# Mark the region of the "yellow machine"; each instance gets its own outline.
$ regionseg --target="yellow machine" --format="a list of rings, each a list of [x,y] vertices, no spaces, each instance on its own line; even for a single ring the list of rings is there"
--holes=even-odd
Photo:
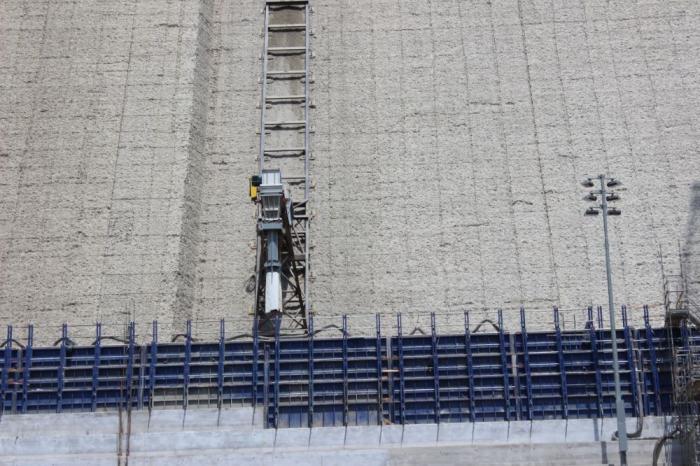
[[[249,182],[249,194],[251,201],[255,202],[257,200],[258,192],[258,188],[262,181],[261,176],[255,175],[250,177]]]

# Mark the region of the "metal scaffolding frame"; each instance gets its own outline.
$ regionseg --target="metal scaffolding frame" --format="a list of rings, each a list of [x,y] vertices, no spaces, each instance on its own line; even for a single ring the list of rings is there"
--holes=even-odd
[[[680,266],[680,273],[671,275],[664,274],[664,305],[666,313],[666,322],[667,340],[670,344],[672,379],[673,384],[672,409],[675,422],[667,427],[666,437],[664,441],[670,439],[677,439],[683,463],[689,465],[700,465],[700,349],[692,345],[692,337],[700,322],[700,308],[689,297],[687,292],[688,286],[683,267],[682,256],[679,252]]]
[[[429,334],[405,334],[399,314],[395,331],[383,332],[377,317],[375,336],[352,336],[346,318],[331,330],[341,335],[313,331],[313,316],[309,316],[309,333],[303,337],[284,337],[279,318],[275,320],[273,337],[263,337],[254,321],[252,335],[227,335],[224,321],[220,322],[218,339],[198,341],[189,322],[185,333],[168,342],[158,341],[158,326],[154,321],[150,343],[137,343],[134,324],[129,324],[127,340],[119,341],[103,334],[99,323],[96,327],[94,344],[80,347],[71,340],[68,326],[63,327],[60,339],[51,347],[34,347],[32,326],[27,329],[27,339],[19,339],[9,326],[6,340],[0,346],[0,405],[5,413],[80,411],[103,409],[153,409],[161,407],[252,405],[264,411],[267,426],[274,427],[423,423],[503,420],[527,420],[614,417],[615,407],[612,361],[612,337],[618,339],[624,406],[629,416],[670,414],[672,409],[671,343],[665,328],[652,328],[647,318],[644,329],[629,327],[626,317],[616,335],[595,326],[592,309],[585,329],[562,331],[554,309],[554,328],[547,331],[528,331],[523,310],[520,332],[505,331],[501,317],[487,334],[465,316],[462,334],[440,334],[436,316],[432,316]],[[695,352],[700,350],[700,335],[690,330],[673,338]]]

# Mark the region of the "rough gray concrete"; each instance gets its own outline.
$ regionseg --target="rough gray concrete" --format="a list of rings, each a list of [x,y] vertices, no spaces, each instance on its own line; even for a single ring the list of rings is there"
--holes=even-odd
[[[374,465],[403,464],[577,464],[617,464],[617,445],[609,439],[615,429],[615,419],[596,420],[520,421],[515,422],[423,424],[419,425],[363,426],[304,429],[263,429],[261,417],[250,408],[228,409],[174,410],[133,412],[129,421],[125,412],[120,425],[118,413],[7,415],[0,420],[0,465],[51,464],[55,465],[96,464],[179,465],[202,464],[203,459],[209,464],[331,464],[348,465],[361,463]],[[647,417],[644,422],[641,438],[629,442],[630,464],[647,464],[656,438],[663,434],[665,426],[671,420],[660,417]],[[633,431],[636,423],[632,418],[627,426]],[[504,433],[500,435],[483,436],[489,433]]]
[[[583,219],[581,176],[606,171],[624,180],[622,216],[613,220],[612,239],[617,302],[630,305],[637,320],[646,302],[659,317],[662,298],[660,250],[668,273],[679,271],[678,248],[694,251],[697,209],[691,208],[691,184],[700,182],[700,79],[700,4],[694,0],[476,0],[313,0],[313,148],[312,303],[319,319],[357,313],[350,327],[371,323],[369,312],[402,313],[421,326],[427,313],[505,308],[510,319],[519,305],[545,310],[555,304],[569,310],[606,302],[600,220]],[[58,324],[160,319],[163,334],[181,330],[185,318],[207,321],[227,317],[231,331],[248,329],[252,297],[244,289],[254,267],[254,210],[246,196],[246,179],[256,168],[262,14],[262,0],[138,0],[97,1],[6,0],[0,3],[0,238],[0,322],[39,323],[53,337]],[[549,323],[549,313],[531,313],[530,323]],[[697,256],[687,253],[687,271],[697,273]],[[194,327],[203,332],[215,328],[204,321]]]
[[[191,308],[199,233],[205,126],[208,107],[208,33],[212,2],[130,1],[5,1],[0,4],[0,77],[0,318],[4,323],[33,321],[43,326],[55,326],[66,320],[72,323],[158,318],[167,328],[174,319],[179,324]]]

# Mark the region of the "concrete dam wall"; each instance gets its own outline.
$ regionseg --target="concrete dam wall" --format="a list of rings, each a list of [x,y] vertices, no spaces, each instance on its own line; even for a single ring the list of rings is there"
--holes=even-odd
[[[519,306],[538,311],[527,322],[549,324],[551,306],[576,310],[606,302],[601,221],[583,217],[581,177],[606,172],[623,180],[621,215],[611,222],[616,305],[628,304],[632,320],[641,318],[641,305],[649,304],[657,321],[662,318],[663,282],[660,252],[666,274],[679,273],[679,247],[689,275],[697,272],[697,184],[700,180],[700,77],[700,4],[694,0],[549,1],[541,0],[313,0],[312,5],[311,265],[310,301],[317,316],[335,319],[346,312],[373,325],[375,311],[388,317],[397,311],[418,322],[431,312],[491,311],[501,306],[516,324]],[[35,324],[54,338],[61,323],[86,324],[99,320],[119,326],[130,320],[160,322],[163,334],[181,333],[187,319],[206,321],[223,318],[243,332],[250,327],[253,296],[245,289],[255,267],[255,210],[246,195],[247,177],[256,172],[260,103],[262,0],[171,0],[5,0],[0,7],[0,323]]]

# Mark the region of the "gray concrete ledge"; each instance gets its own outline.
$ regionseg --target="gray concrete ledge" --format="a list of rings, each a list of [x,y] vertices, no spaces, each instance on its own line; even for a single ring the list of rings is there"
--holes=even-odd
[[[123,412],[120,432],[119,413],[44,414],[5,416],[0,419],[0,465],[90,465],[115,464],[121,442],[122,454],[129,447],[129,465],[181,465],[200,464],[204,457],[209,465],[228,464],[235,458],[236,464],[331,464],[348,465],[421,464],[424,460],[436,464],[450,464],[465,455],[483,465],[498,459],[505,464],[537,464],[536,452],[552,464],[571,455],[573,465],[586,458],[593,459],[592,463],[615,460],[617,445],[611,438],[616,429],[615,419],[594,420],[590,419],[430,424],[269,429],[262,428],[262,418],[250,408],[223,409],[166,410],[133,412],[131,416],[131,432],[127,435],[128,418]],[[642,437],[630,441],[631,454],[648,461],[655,440],[662,435],[669,418],[649,417],[643,419]],[[628,432],[636,431],[637,419],[628,419]]]

